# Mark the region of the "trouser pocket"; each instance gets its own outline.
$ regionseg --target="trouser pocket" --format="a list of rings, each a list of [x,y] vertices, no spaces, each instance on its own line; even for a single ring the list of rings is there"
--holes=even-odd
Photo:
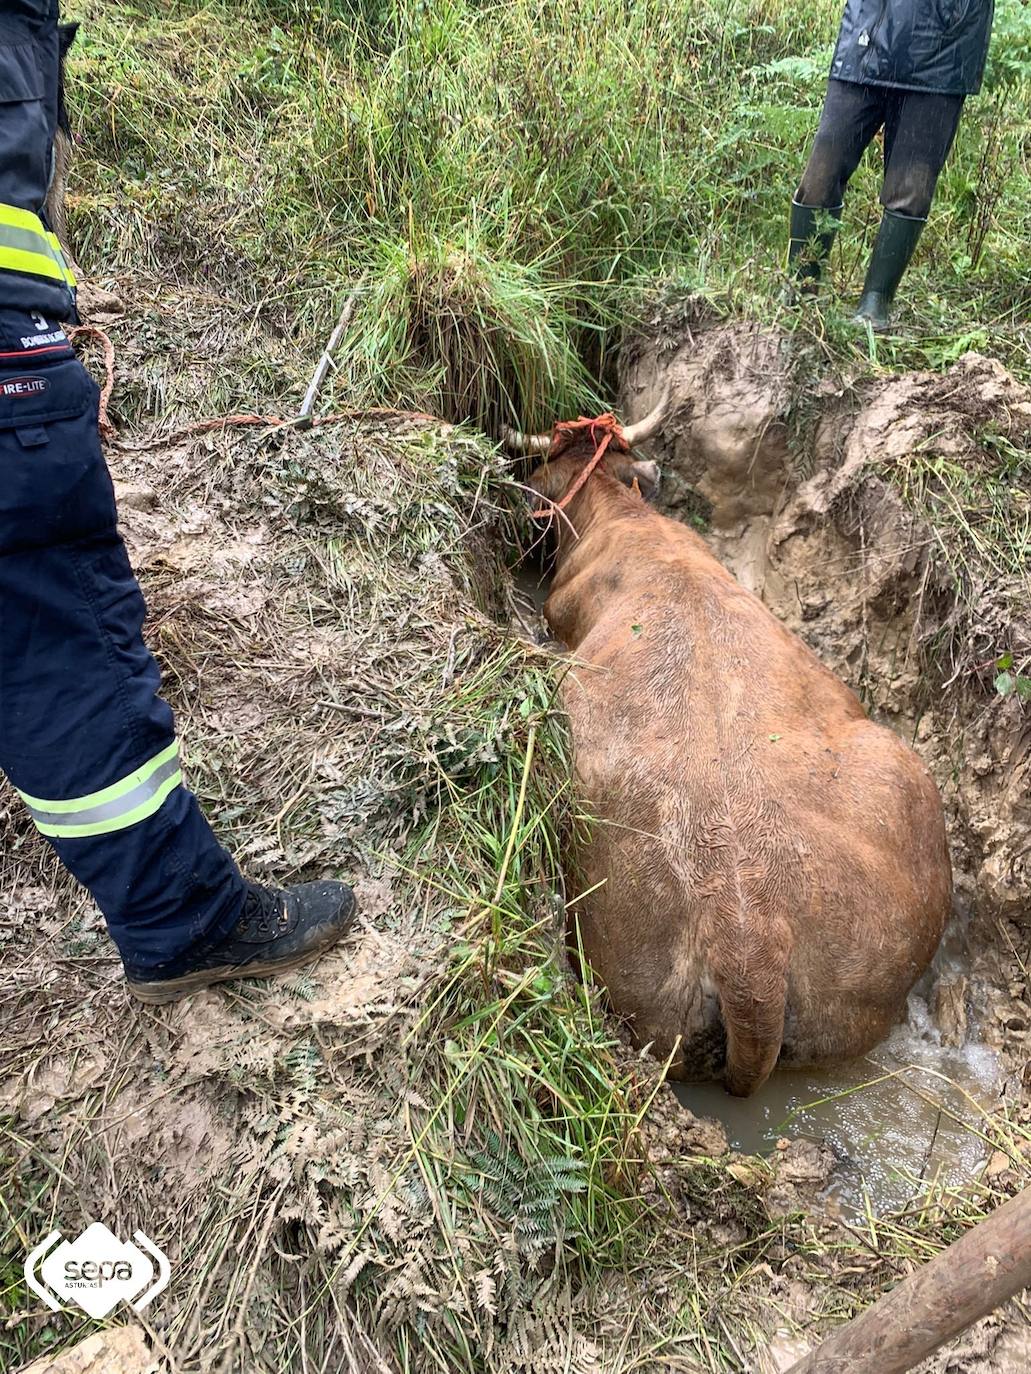
[[[116,515],[113,488],[100,445],[97,428],[99,389],[79,362],[72,359],[0,370],[0,555],[97,537],[116,529]]]

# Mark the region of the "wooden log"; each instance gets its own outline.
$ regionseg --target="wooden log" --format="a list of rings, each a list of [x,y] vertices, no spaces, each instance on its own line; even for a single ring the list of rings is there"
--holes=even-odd
[[[1031,1284],[1031,1189],[1027,1189],[988,1216],[858,1316],[835,1331],[817,1349],[791,1367],[787,1374],[904,1374],[954,1336]]]

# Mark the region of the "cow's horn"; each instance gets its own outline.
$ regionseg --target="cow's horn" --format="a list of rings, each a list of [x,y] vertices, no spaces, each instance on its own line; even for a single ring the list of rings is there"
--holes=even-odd
[[[623,437],[628,449],[632,449],[636,445],[641,443],[655,434],[663,424],[668,410],[669,402],[669,386],[667,385],[656,407],[645,417],[637,423],[623,427]]]
[[[502,436],[505,446],[512,451],[525,454],[535,453],[545,455],[550,451],[553,437],[549,434],[525,434],[503,424],[502,429]]]

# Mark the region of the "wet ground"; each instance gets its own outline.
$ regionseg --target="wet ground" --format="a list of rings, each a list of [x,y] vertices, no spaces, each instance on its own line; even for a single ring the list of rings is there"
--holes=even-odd
[[[954,1187],[975,1177],[990,1150],[980,1132],[984,1116],[998,1100],[1001,1079],[995,1054],[974,1040],[957,1049],[943,1045],[922,998],[912,997],[908,1021],[864,1059],[829,1070],[775,1074],[751,1099],[731,1099],[718,1084],[673,1085],[678,1099],[696,1115],[716,1117],[725,1126],[732,1149],[768,1155],[780,1137],[807,1137],[828,1143],[839,1161],[827,1194],[847,1213],[882,1213],[899,1208],[935,1181]]]

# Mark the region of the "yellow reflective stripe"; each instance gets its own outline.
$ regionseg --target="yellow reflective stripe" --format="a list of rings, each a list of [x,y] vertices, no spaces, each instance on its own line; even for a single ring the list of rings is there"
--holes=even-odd
[[[31,809],[49,813],[66,813],[77,812],[118,800],[147,781],[165,764],[178,755],[179,744],[176,740],[170,745],[125,777],[103,789],[77,798],[56,801],[41,799],[19,791],[21,798]]]
[[[106,820],[84,823],[64,822],[52,823],[36,819],[36,826],[42,834],[54,838],[81,838],[113,833],[130,827],[146,819],[158,811],[170,795],[183,781],[181,770],[177,769],[161,783],[144,802],[132,809]]]
[[[74,288],[76,279],[67,264],[57,236],[47,229],[37,214],[0,202],[0,268],[54,279]]]
[[[0,224],[38,234],[45,237],[46,233],[42,221],[38,215],[32,212],[0,201]]]
[[[0,269],[10,270],[54,279],[65,284],[67,279],[63,270],[51,257],[17,248],[4,246],[0,241]]]
[[[74,288],[77,284],[75,276],[65,257],[57,235],[48,230],[47,237],[54,254],[69,286]]]

